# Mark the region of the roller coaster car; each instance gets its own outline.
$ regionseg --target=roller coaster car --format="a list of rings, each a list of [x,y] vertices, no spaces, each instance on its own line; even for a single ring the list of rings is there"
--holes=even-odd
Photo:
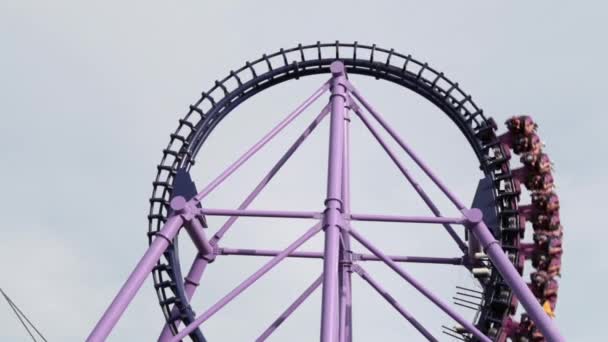
[[[537,173],[531,173],[525,180],[524,184],[528,190],[535,191],[547,191],[551,190],[554,186],[554,180],[552,174],[550,173],[541,174]]]
[[[513,341],[518,342],[540,342],[545,341],[543,336],[532,321],[527,314],[522,314],[520,322],[518,327],[515,332],[514,336],[512,336]]]
[[[547,272],[553,277],[561,277],[561,253],[560,255],[554,256],[551,259],[547,268]]]
[[[562,227],[560,220],[559,211],[555,211],[551,213],[541,213],[532,217],[531,221],[533,226],[534,231],[556,232],[561,237]]]
[[[543,271],[537,271],[531,273],[530,275],[531,283],[529,284],[531,289],[533,289],[534,294],[535,292],[537,299],[543,292],[543,291],[545,284],[549,281],[550,277],[547,272]]]
[[[532,200],[532,204],[519,206],[518,211],[519,214],[526,219],[532,222],[537,222],[537,224],[542,224],[544,220],[550,220],[551,216],[559,210],[559,198],[553,192],[536,192],[531,195]]]
[[[513,138],[512,149],[515,154],[519,154],[528,152],[529,153],[539,154],[541,152],[542,144],[539,137],[535,133],[530,135],[517,135]]]
[[[536,211],[540,212],[551,213],[559,210],[560,205],[559,198],[555,193],[551,191],[552,192],[536,192],[532,193],[531,197],[532,203]]]
[[[510,132],[514,134],[519,134],[530,135],[534,133],[537,129],[537,125],[530,116],[515,116],[506,120],[505,124]]]
[[[557,281],[550,276],[547,272],[543,271],[537,271],[530,274],[531,282],[529,286],[532,291],[539,300],[541,304],[545,302],[544,301],[553,296],[557,296],[559,285]]]
[[[543,290],[543,297],[545,300],[549,300],[549,298],[554,297],[556,297],[559,289],[559,284],[555,279],[551,278],[546,283]],[[556,300],[553,301],[556,302]]]
[[[563,228],[561,225],[557,225],[554,230],[540,230],[534,231],[534,233],[533,237],[535,236],[537,237],[533,239],[546,239],[551,238],[561,240],[563,236]],[[543,236],[542,238],[540,237]]]
[[[539,173],[546,173],[551,171],[551,162],[548,156],[541,152],[537,153],[529,152],[525,152],[520,158],[520,160],[525,167],[533,170]]]
[[[551,255],[539,251],[535,251],[532,255],[532,264],[535,269],[544,271],[548,273],[552,277],[561,276],[561,253],[556,255]]]
[[[553,236],[542,231],[538,231],[540,232],[535,232],[533,236],[535,248],[542,251],[549,255],[556,255],[562,253],[562,243],[561,236],[557,237]]]

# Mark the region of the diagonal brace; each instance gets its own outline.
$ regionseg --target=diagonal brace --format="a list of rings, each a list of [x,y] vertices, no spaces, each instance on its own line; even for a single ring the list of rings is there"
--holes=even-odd
[[[356,273],[370,285],[392,306],[410,323],[424,336],[430,341],[437,342],[437,339],[433,337],[433,335],[417,321],[415,317],[399,304],[387,291],[383,289],[381,285],[372,278],[361,266],[357,265],[353,265],[352,270]]]
[[[311,295],[321,284],[323,280],[323,275],[320,275],[289,307],[254,341],[258,342],[262,342],[266,340],[288,317]]]
[[[322,229],[322,225],[318,223],[310,229],[303,235],[287,247],[283,252],[272,259],[217,302],[201,315],[172,338],[169,342],[178,342],[189,334],[213,315],[221,309],[255,282],[294,251],[318,232]]]

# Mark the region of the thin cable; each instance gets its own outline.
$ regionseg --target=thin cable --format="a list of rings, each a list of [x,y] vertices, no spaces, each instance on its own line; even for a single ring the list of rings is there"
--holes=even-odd
[[[28,333],[34,342],[38,341],[33,335],[27,325],[23,320],[24,319],[37,334],[41,337],[44,342],[48,342],[41,332],[37,329],[34,325],[27,317],[17,306],[0,287],[0,291],[9,305],[12,309],[21,323]]]

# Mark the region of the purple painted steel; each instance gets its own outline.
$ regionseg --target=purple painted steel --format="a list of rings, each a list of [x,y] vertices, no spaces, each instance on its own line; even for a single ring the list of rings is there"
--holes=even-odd
[[[197,248],[199,254],[213,258],[214,256],[214,249],[207,238],[202,224],[196,217],[185,224],[185,228],[193,243]]]
[[[452,258],[432,257],[410,256],[389,256],[393,261],[397,262],[418,263],[439,264],[462,265],[463,263],[463,258],[461,257]],[[230,255],[253,256],[277,256],[281,251],[275,250],[244,249],[225,248],[218,248],[218,255]],[[288,257],[298,258],[319,259],[324,258],[324,254],[320,252],[313,252],[303,251],[301,252],[293,252]],[[371,254],[366,254],[352,253],[351,251],[352,260],[361,261],[381,261],[381,259]]]
[[[329,107],[327,104],[313,121],[290,147],[287,151],[258,184],[254,189],[241,204],[238,208],[240,210],[245,210],[261,192],[290,158],[324,118],[329,112]],[[238,216],[230,218],[216,233],[212,239],[212,242],[217,243],[238,218]]]
[[[482,333],[470,322],[464,318],[447,304],[427,289],[408,273],[405,271],[395,262],[368,241],[362,236],[350,227],[348,231],[353,237],[374,254],[381,259],[392,269],[400,275],[405,280],[415,288],[443,311],[460,324],[468,331],[483,342],[491,342],[491,340]]]
[[[344,117],[346,98],[346,77],[343,64],[337,60],[331,64],[330,69],[332,73],[330,83],[331,99],[330,97],[331,113],[328,167],[327,197],[325,201],[325,212],[323,222],[325,232],[324,261],[323,275],[324,275],[323,287],[321,321],[321,342],[335,342],[338,338],[339,313],[338,304],[338,266],[339,260],[340,226],[343,225],[341,196],[342,198],[342,159],[344,151]]]
[[[242,210],[224,209],[206,208],[201,209],[201,213],[208,216],[234,216],[257,217],[291,218],[306,219],[320,219],[322,216],[322,214],[318,212],[300,211],[285,211],[263,210]]]
[[[261,192],[280,170],[284,165],[329,112],[329,107],[327,104],[313,121],[302,133],[279,160],[258,184],[254,189],[239,206],[237,210],[245,210]],[[204,258],[197,256],[192,265],[188,275],[185,279],[185,290],[188,300],[190,300],[198,285],[208,262],[208,258]],[[232,216],[221,227],[210,240],[211,245],[216,246],[219,241],[237,220],[241,216]],[[173,335],[169,325],[165,324],[158,342],[167,342]],[[177,313],[177,307],[172,311],[172,315]],[[178,327],[180,322],[177,322]]]
[[[220,255],[230,255],[253,256],[265,256],[265,257],[278,255],[282,251],[274,250],[243,249],[227,248],[219,248],[218,253]],[[307,258],[320,259],[324,258],[323,253],[317,252],[311,252],[303,251],[301,252],[295,252],[291,253],[288,257],[302,258]]]
[[[413,223],[438,224],[459,224],[463,225],[467,222],[465,218],[442,217],[427,217],[405,216],[386,215],[366,214],[353,214],[349,215],[344,215],[354,221],[373,221],[390,222]]]
[[[467,207],[443,184],[443,183],[432,171],[414,152],[397,133],[369,103],[362,96],[349,82],[349,89],[354,96],[382,126],[397,142],[405,151],[427,175],[440,189],[458,209],[463,209]]]
[[[100,342],[105,340],[145,280],[157,262],[172,240],[178,233],[183,223],[182,216],[174,216],[169,219],[161,230],[156,234],[157,236],[152,243],[129,277],[120,290],[87,339],[87,342]]]
[[[197,254],[186,277],[184,279],[184,287],[186,295],[186,298],[190,301],[196,289],[199,285],[199,282],[209,262],[208,258],[205,257],[199,254]],[[169,325],[165,323],[165,324],[158,340],[158,342],[167,342],[172,338],[173,334]],[[174,314],[175,315],[179,314],[179,310],[175,306],[171,312],[172,318]],[[177,321],[175,326],[179,327],[181,321]]]
[[[377,130],[373,127],[369,121],[361,112],[358,107],[354,110],[357,115],[394,163],[399,169],[403,175],[423,200],[428,207],[436,217],[441,217],[440,211],[420,185],[413,177],[386,142],[380,135]],[[467,250],[467,244],[463,241],[449,224],[443,224],[444,227],[449,234],[463,252]]]
[[[201,278],[209,262],[209,261],[204,255],[197,254],[189,271],[187,275],[184,279],[186,296],[190,300],[199,284]]]
[[[415,319],[415,317],[404,308],[378,283],[359,265],[354,265],[353,270],[358,274],[369,284],[392,306],[410,323],[424,336],[430,341],[437,342],[437,339],[423,326]]]
[[[291,244],[280,254],[269,261],[257,271],[245,280],[201,315],[172,338],[169,342],[178,342],[189,334],[199,326],[250,286],[300,246],[321,230],[322,226],[319,222],[307,231],[307,232]]]
[[[185,224],[185,228],[194,244],[198,248],[198,253],[188,274],[184,279],[184,289],[186,294],[186,298],[190,300],[199,284],[200,279],[208,263],[215,258],[214,248],[207,239],[202,225],[199,220],[195,218]],[[173,335],[169,325],[165,323],[158,340],[160,342],[167,342]],[[173,307],[171,311],[171,316],[179,314],[177,307]],[[175,324],[179,328],[179,319]]]
[[[259,342],[264,342],[293,312],[322,284],[323,277],[324,276],[320,275],[284,312],[254,341]]]
[[[350,241],[350,237],[346,232],[341,231],[340,257],[339,270],[340,279],[339,304],[339,342],[352,342],[352,283],[351,276],[352,254]],[[347,105],[348,110],[345,111],[344,120],[344,143],[343,154],[342,177],[342,195],[343,213],[350,214],[351,210],[350,203],[350,124],[351,120],[350,115],[350,107]]]
[[[329,83],[325,83],[299,106],[268,133],[260,140],[255,144],[244,154],[226,169],[226,170],[210,183],[200,192],[195,197],[196,200],[200,201],[218,186],[252,156],[256,153],[271,140],[315,101],[328,89]]]
[[[185,227],[187,232],[197,249],[198,253],[190,270],[187,276],[184,280],[185,284],[184,287],[187,299],[190,300],[196,288],[199,284],[198,282],[207,264],[215,258],[214,248],[207,239],[201,222],[196,217],[185,223]],[[168,324],[165,324],[158,340],[160,342],[165,342],[169,340],[173,334]],[[171,316],[177,315],[179,312],[176,306],[171,311]],[[175,325],[179,328],[179,322]]]
[[[463,257],[452,258],[432,257],[406,256],[389,256],[393,261],[398,262],[416,263],[437,264],[463,265]],[[360,254],[355,256],[357,260],[366,261],[381,261],[381,259],[376,256],[367,254]]]
[[[482,220],[482,212],[478,209],[473,209],[469,210],[463,210],[463,214],[470,219],[470,226],[471,232],[475,235],[493,264],[498,270],[517,298],[525,309],[527,313],[549,342],[555,342],[566,341],[559,332],[554,322],[543,309],[536,298],[530,290],[526,283],[522,280],[521,276],[513,266],[512,262],[508,259],[498,241],[497,242],[489,229]]]

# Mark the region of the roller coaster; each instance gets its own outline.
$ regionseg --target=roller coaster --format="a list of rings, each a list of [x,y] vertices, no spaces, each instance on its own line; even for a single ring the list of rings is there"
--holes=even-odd
[[[543,149],[537,124],[530,116],[514,116],[506,120],[504,133],[500,133],[497,123],[483,112],[461,88],[442,73],[408,55],[371,45],[318,42],[280,50],[248,63],[217,82],[193,104],[179,123],[162,155],[150,200],[148,237],[149,248],[86,341],[104,341],[150,273],[166,323],[159,331],[159,341],[207,341],[202,324],[285,258],[323,259],[321,274],[255,341],[264,341],[318,288],[322,289],[320,341],[353,341],[351,277],[357,275],[370,285],[428,341],[439,340],[414,315],[416,308],[407,308],[396,301],[363,267],[363,261],[374,260],[385,264],[457,323],[454,327],[444,327],[444,334],[465,341],[564,341],[553,319],[555,315],[561,266],[563,228],[559,216],[559,198],[555,192],[551,161]],[[426,99],[447,115],[465,137],[479,162],[479,182],[472,205],[466,205],[434,172],[358,89],[348,75],[362,75],[399,85]],[[196,165],[204,168],[209,161],[200,150],[218,124],[244,102],[269,88],[314,75],[327,75],[328,79],[303,102],[212,181],[199,191],[191,176]],[[403,176],[413,187],[433,215],[427,216],[382,215],[352,212],[350,204],[350,124],[363,124],[388,155]],[[253,210],[247,208],[326,116],[330,121],[326,198],[320,211]],[[204,199],[310,106],[328,93],[328,102],[291,146],[236,209],[212,208]],[[366,238],[356,227],[370,221],[441,225],[463,254],[455,258],[398,256],[388,255]],[[240,217],[264,217],[312,220],[312,227],[283,250],[231,249],[221,245],[222,238]],[[202,277],[216,259],[225,255],[264,256],[270,260],[200,315],[194,314],[191,299],[201,281],[210,281]],[[448,303],[421,284],[403,267],[407,263],[458,265],[473,275],[481,290],[461,288],[455,303],[475,310],[475,320],[467,320]],[[445,217],[397,155],[390,143],[398,145],[462,214],[458,217]],[[198,253],[185,273],[179,257],[177,235],[185,230]],[[319,252],[298,251],[299,247],[318,233],[324,234],[324,250]],[[220,227],[209,227],[208,216],[224,216],[228,219]],[[365,247],[365,254],[351,248],[352,240]],[[511,168],[515,155],[520,161],[518,168]],[[523,197],[530,198],[532,203],[519,203]]]

